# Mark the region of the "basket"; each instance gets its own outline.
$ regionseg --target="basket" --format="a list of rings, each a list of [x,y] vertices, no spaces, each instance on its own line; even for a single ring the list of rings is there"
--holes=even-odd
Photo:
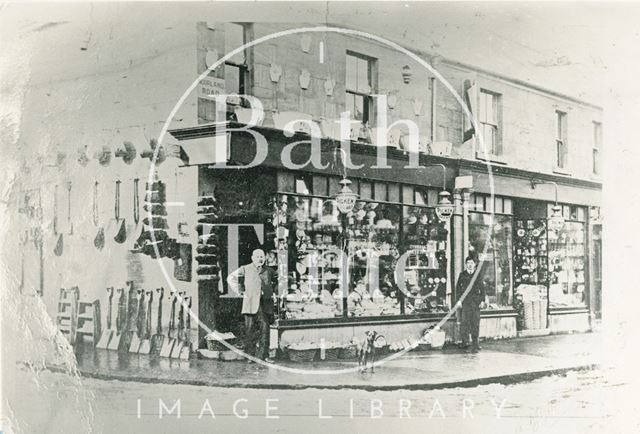
[[[339,358],[340,348],[330,348],[324,350],[324,358],[322,358],[323,354],[322,350],[319,351],[319,356],[320,360],[330,361],[334,361],[338,359]]]
[[[389,353],[389,345],[386,345],[386,344],[382,346],[375,346],[374,345],[376,357],[377,356],[385,355]]]
[[[213,351],[229,351],[229,348],[226,346],[220,341],[207,339],[206,341],[207,349]],[[233,342],[227,341],[226,341],[228,344],[233,345]]]
[[[357,356],[357,349],[356,345],[350,345],[339,349],[338,356],[339,359],[355,359]]]
[[[313,361],[317,353],[317,349],[298,350],[292,349],[288,349],[287,352],[289,359],[293,362],[301,363],[304,362],[309,362]]]

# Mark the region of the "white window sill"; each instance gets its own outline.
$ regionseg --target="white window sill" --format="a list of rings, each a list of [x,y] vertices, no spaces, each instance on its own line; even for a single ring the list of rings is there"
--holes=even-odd
[[[551,169],[554,174],[568,176],[572,176],[572,174],[565,168],[559,168],[555,166]]]
[[[476,156],[475,154],[476,159],[494,164],[506,165],[508,164],[505,159],[503,155],[498,155],[488,154],[487,156],[488,158],[485,157],[484,153],[480,152],[476,152]]]

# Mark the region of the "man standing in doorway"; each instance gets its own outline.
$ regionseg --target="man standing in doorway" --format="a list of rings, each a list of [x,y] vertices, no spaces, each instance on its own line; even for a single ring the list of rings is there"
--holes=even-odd
[[[465,270],[459,275],[456,287],[456,294],[459,299],[469,287],[469,291],[463,300],[459,301],[458,320],[462,323],[460,328],[463,348],[469,348],[469,336],[471,336],[471,351],[476,352],[480,349],[478,341],[479,337],[480,314],[481,310],[485,308],[486,302],[485,287],[479,275],[474,278],[474,274],[476,270],[477,262],[472,256],[465,259]]]
[[[274,363],[269,357],[269,338],[271,317],[273,313],[273,282],[275,271],[265,265],[265,254],[263,250],[257,249],[252,252],[252,262],[239,268],[228,276],[227,281],[231,288],[240,291],[243,295],[242,313],[245,319],[245,330],[244,349],[245,353],[263,360],[269,363]],[[256,350],[256,343],[259,344]]]

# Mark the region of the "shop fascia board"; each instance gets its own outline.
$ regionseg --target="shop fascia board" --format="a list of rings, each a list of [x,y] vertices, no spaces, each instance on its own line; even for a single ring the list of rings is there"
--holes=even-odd
[[[443,164],[446,168],[446,189],[452,189],[457,173],[457,159],[433,155],[419,154],[419,168],[406,168],[410,162],[408,152],[389,147],[387,149],[387,164],[390,169],[376,168],[378,147],[360,142],[350,142],[352,164],[356,166],[363,165],[362,169],[348,169],[346,176],[389,182],[396,182],[442,188],[442,169],[434,165]],[[170,130],[170,134],[180,141],[212,137],[232,131],[230,160],[240,164],[249,164],[255,155],[255,141],[249,133],[236,132],[214,124],[207,124],[194,127]],[[250,128],[263,135],[269,144],[268,155],[260,166],[291,170],[282,163],[281,156],[283,148],[290,143],[310,140],[310,135],[303,133],[297,133],[287,138],[282,130],[270,127],[254,127]],[[321,160],[322,165],[330,164],[327,169],[322,169],[309,164],[302,169],[306,172],[328,174],[342,176],[344,172],[339,159],[340,154],[336,154],[335,149],[340,147],[340,141],[326,138],[321,138],[322,155]],[[294,163],[302,163],[308,160],[311,146],[307,143],[295,146],[291,158]],[[233,129],[244,127],[244,124],[229,122],[228,127]]]
[[[464,160],[459,161],[459,176],[470,175],[474,177],[474,191],[480,193],[491,194],[488,171],[490,166],[493,178],[494,192],[497,195],[553,202],[555,201],[555,188],[531,188],[532,178],[538,181],[555,182],[558,186],[558,200],[562,203],[590,206],[600,206],[602,198],[602,184],[598,182],[530,171],[509,167],[490,165],[479,162]]]

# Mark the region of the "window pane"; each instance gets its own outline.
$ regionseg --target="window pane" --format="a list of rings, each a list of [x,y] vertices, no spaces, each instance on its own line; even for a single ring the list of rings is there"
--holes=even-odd
[[[486,93],[481,91],[480,95],[479,114],[479,121],[481,122],[485,122],[487,121],[486,106]]]
[[[494,197],[494,212],[497,213],[503,213],[503,199],[499,197]]]
[[[327,178],[324,176],[313,175],[313,194],[315,195],[326,196],[328,192],[327,187]]]
[[[393,183],[388,185],[388,200],[391,202],[400,202],[400,185],[398,184]]]
[[[310,180],[306,177],[301,176],[297,176],[296,179],[295,189],[295,193],[308,195],[311,194],[310,188],[311,184]]]
[[[420,189],[415,188],[415,204],[418,205],[427,205],[426,198],[423,191]]]
[[[484,203],[484,199],[483,195],[479,194],[475,194],[477,195],[474,195],[475,199],[475,208],[473,208],[477,211],[483,211],[485,210]]]
[[[364,59],[359,58],[357,63],[358,67],[357,74],[357,88],[358,92],[369,94],[371,88],[369,76],[369,62]]]
[[[504,197],[503,207],[504,213],[507,214],[512,214],[512,203],[511,199],[505,198]]]
[[[429,189],[428,192],[427,204],[430,206],[434,206],[437,205],[438,201],[438,197],[439,191],[434,189]]]
[[[410,252],[407,258],[405,270],[405,286],[407,293],[405,301],[405,314],[431,312],[442,312],[447,310],[451,303],[447,296],[447,259],[446,255],[448,235],[445,224],[438,219],[433,208],[405,206],[403,212],[403,243],[400,253]],[[455,282],[451,282],[452,287]]]
[[[226,54],[240,47],[245,43],[244,38],[244,30],[242,25],[229,23],[224,25],[225,37],[225,46]],[[232,62],[238,64],[245,64],[245,57],[244,50],[228,59]]]
[[[566,222],[559,231],[548,229],[549,249],[548,255],[550,276],[549,289],[549,305],[553,307],[584,306],[586,301],[586,291],[585,268],[586,258],[585,229],[584,223],[574,222]]]
[[[295,178],[292,173],[284,172],[279,172],[277,178],[278,187],[278,191],[285,192],[294,192]]]
[[[489,196],[486,196],[485,199],[485,207],[484,207],[486,212],[494,212],[494,206],[493,197]]]
[[[240,88],[241,82],[241,78],[240,76],[241,72],[241,68],[239,67],[228,64],[225,64],[225,82],[226,92],[230,94],[234,93],[239,94],[243,93]]]
[[[480,260],[480,273],[478,277],[486,283],[485,287],[491,308],[506,307],[511,307],[512,301],[512,244],[512,218],[508,216],[493,216],[493,227],[491,231],[489,226],[490,216],[484,214],[471,212],[469,216],[469,232],[470,254],[478,256]],[[487,253],[482,255],[485,245],[487,246]]]
[[[354,99],[353,118],[354,120],[358,120],[365,121],[364,117],[365,105],[364,101],[364,97],[360,95],[354,95]]]
[[[498,109],[497,110],[498,97],[495,95],[490,95],[491,111],[490,122],[495,125],[499,124],[498,123],[497,115]]]
[[[360,198],[363,199],[372,199],[372,187],[371,183],[367,182],[363,182],[361,181],[359,186],[360,192]]]
[[[329,196],[335,196],[340,191],[341,187],[342,186],[338,183],[341,179],[342,178],[334,177],[330,177],[329,180]],[[352,184],[350,188],[354,191],[357,191]]]
[[[414,202],[414,198],[413,187],[409,186],[403,186],[402,189],[403,193],[402,202],[406,204],[413,204]]]
[[[374,199],[378,201],[387,201],[387,185],[384,183],[380,183],[376,182],[375,184],[374,182]]]
[[[351,55],[347,55],[346,70],[346,89],[348,90],[357,91],[357,58]]]
[[[581,207],[578,207],[577,212],[577,220],[578,220],[582,222],[586,221],[586,212],[585,208]]]
[[[358,201],[354,209],[354,220],[352,224],[353,232],[349,234],[348,253],[352,260],[349,270],[349,282],[354,282],[349,289],[347,300],[348,311],[350,316],[365,316],[396,315],[400,314],[399,298],[394,275],[396,258],[399,254],[399,231],[401,215],[401,207],[396,205],[369,203],[362,201]]]

